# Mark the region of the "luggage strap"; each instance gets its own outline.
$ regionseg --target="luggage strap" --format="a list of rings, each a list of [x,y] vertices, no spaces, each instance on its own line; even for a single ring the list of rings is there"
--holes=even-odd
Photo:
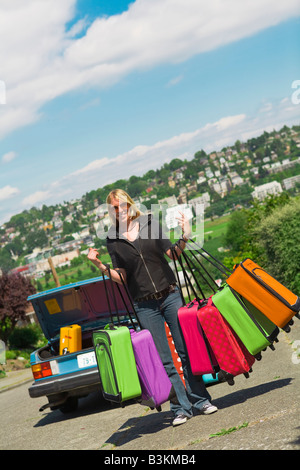
[[[221,272],[226,276],[230,275],[234,271],[232,271],[223,264],[211,254],[208,252],[202,247],[194,240],[193,239],[189,239],[189,243],[190,242],[198,248],[194,248],[191,244],[187,245],[189,246],[191,250],[194,250],[200,255],[214,266]],[[212,261],[214,259],[215,263]],[[200,249],[201,250],[203,251],[201,253]]]
[[[204,281],[213,292],[215,292],[220,288],[210,274],[196,256],[194,252],[191,251],[192,255],[195,259],[197,263],[200,267],[205,273],[210,280],[207,279],[196,264],[195,263],[186,253],[183,253],[184,259],[188,259],[194,268],[200,275]],[[212,282],[213,286],[209,283]],[[196,281],[195,274],[194,276],[194,277]]]
[[[257,321],[241,298],[240,297],[234,290],[231,286],[228,285],[229,288],[231,292],[236,299],[240,304],[250,318],[261,333],[270,343],[273,343],[275,339],[278,335],[279,334],[279,330],[277,326],[275,325],[274,324],[274,329],[272,333],[270,335],[266,335],[265,331]]]
[[[203,299],[203,301],[206,297],[202,289],[196,276],[195,272],[201,276],[205,283],[214,294],[220,289],[218,285],[202,263],[200,261],[192,250],[191,253],[192,256],[188,256],[184,251],[181,251],[180,257],[175,257],[176,252],[174,247],[172,253],[179,285],[180,285],[176,262],[176,258],[182,269],[185,280],[185,282],[189,297],[190,299],[190,295],[188,286],[189,284],[194,293],[195,297],[199,299],[199,295],[195,293],[195,290],[187,273],[180,258],[182,256],[186,264],[188,269],[192,276]]]
[[[106,263],[106,269],[107,269],[111,287],[113,297],[116,310],[118,321],[119,326],[121,326],[120,318],[119,317],[116,299],[114,287],[115,283],[119,293],[125,308],[128,314],[132,326],[136,331],[136,325],[135,325],[130,311],[123,295],[121,288],[117,282],[114,283],[111,278],[111,273],[110,266]],[[132,300],[127,287],[119,270],[117,268],[116,271],[119,275],[121,281],[130,303],[134,314],[136,318],[138,325],[141,330],[141,326],[134,307]],[[109,295],[104,276],[104,272],[102,274],[104,282],[107,299],[111,317],[112,327],[114,324],[114,322],[110,303],[109,299]]]
[[[177,260],[181,267],[183,274],[185,282],[185,283],[190,301],[192,301],[188,285],[189,285],[194,294],[195,298],[200,302],[200,298],[193,285],[184,267],[181,258],[182,254],[184,258],[184,253],[183,251],[179,257],[178,255],[178,258],[176,253],[175,248],[171,248],[172,254],[173,259],[177,276],[179,287],[181,294],[183,304],[187,304],[186,303],[183,296],[181,283],[180,282],[176,261]],[[205,297],[199,284],[196,285],[198,286],[202,296]]]
[[[270,293],[278,299],[288,308],[296,312],[300,312],[300,299],[298,296],[296,302],[292,305],[283,297],[270,286],[266,283],[264,282],[262,278],[255,274],[253,271],[259,268],[254,268],[252,271],[246,268],[243,264],[243,261],[239,264],[244,271],[248,274],[257,282]],[[263,268],[259,267],[262,271],[266,273],[266,272]]]

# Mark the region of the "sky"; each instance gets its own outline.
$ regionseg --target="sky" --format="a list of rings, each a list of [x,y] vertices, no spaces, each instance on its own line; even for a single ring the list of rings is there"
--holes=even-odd
[[[300,99],[293,99],[300,84],[300,0],[139,0],[1,0],[0,7],[0,225],[9,221],[12,216],[30,208],[56,204],[79,198],[87,192],[132,175],[141,176],[151,169],[156,169],[175,158],[191,159],[198,150],[213,151],[282,127],[300,124]]]

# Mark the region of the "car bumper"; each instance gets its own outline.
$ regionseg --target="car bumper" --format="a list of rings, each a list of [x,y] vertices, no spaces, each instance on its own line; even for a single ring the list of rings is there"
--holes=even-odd
[[[95,389],[100,389],[100,379],[97,367],[60,376],[56,376],[34,382],[28,391],[31,398],[35,398],[43,396],[55,395],[61,393],[66,393],[74,395],[78,395],[84,394]]]

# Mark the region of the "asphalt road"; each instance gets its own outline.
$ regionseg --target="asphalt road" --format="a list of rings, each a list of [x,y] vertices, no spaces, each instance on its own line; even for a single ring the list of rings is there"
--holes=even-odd
[[[296,319],[290,334],[281,331],[275,352],[269,349],[263,353],[263,360],[255,362],[249,380],[242,376],[236,377],[234,387],[224,383],[209,388],[213,401],[219,408],[218,412],[209,416],[196,416],[183,425],[175,428],[171,426],[172,419],[168,404],[164,404],[162,412],[152,411],[136,403],[120,408],[103,401],[100,392],[80,400],[78,411],[64,416],[59,410],[39,412],[39,407],[47,402],[44,398],[30,399],[28,392],[28,383],[0,393],[0,419],[1,423],[0,450],[99,450],[103,452],[98,458],[102,459],[125,455],[130,457],[138,450],[153,452],[165,451],[168,455],[173,452],[179,451],[200,463],[200,450],[300,450],[300,321]]]

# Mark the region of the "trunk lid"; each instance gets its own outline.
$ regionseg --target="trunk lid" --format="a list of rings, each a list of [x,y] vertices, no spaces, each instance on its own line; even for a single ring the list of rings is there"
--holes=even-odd
[[[77,324],[81,326],[83,332],[87,329],[96,328],[106,322],[111,322],[110,312],[105,289],[105,286],[108,292],[112,313],[114,317],[115,323],[118,323],[117,315],[121,321],[121,317],[126,315],[127,311],[118,289],[114,288],[116,303],[115,308],[114,298],[111,287],[110,282],[104,281],[102,277],[95,278],[70,284],[45,291],[29,296],[27,300],[31,302],[32,304],[45,337],[50,340],[60,334],[60,328],[73,324]],[[128,298],[123,286],[119,286],[127,305],[129,305]]]

